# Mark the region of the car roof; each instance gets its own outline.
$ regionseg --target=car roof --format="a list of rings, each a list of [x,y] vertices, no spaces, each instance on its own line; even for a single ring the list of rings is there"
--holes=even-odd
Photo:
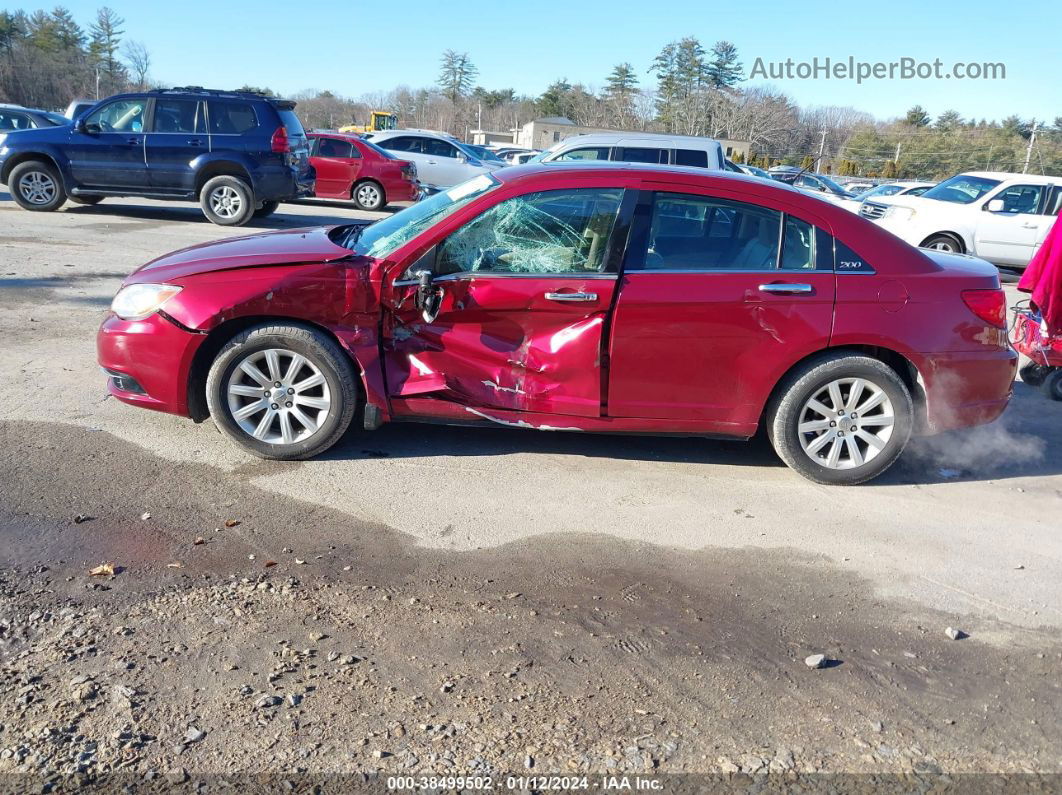
[[[695,184],[720,180],[732,181],[735,187],[747,186],[768,187],[786,195],[818,200],[825,205],[835,206],[831,203],[781,182],[735,172],[684,166],[610,161],[588,161],[584,163],[569,161],[543,163],[533,163],[509,167],[491,173],[503,182],[521,181],[528,178],[576,174],[601,175],[628,173],[646,177],[658,177],[662,179]]]
[[[671,147],[680,145],[690,147],[721,146],[717,140],[705,137],[691,136],[663,133],[627,132],[610,132],[608,133],[590,133],[571,136],[562,140],[562,145],[575,144],[613,143],[629,141],[653,142],[663,146]]]
[[[1049,184],[1062,182],[1062,178],[1055,176],[1050,176],[1031,174],[1025,174],[1013,172],[979,171],[967,171],[955,176],[963,175],[1004,181],[1019,180],[1034,184]]]
[[[399,135],[407,136],[411,135],[436,138],[452,142],[456,141],[460,143],[459,139],[447,133],[423,129],[413,129],[399,129],[373,132],[373,137],[393,137]]]

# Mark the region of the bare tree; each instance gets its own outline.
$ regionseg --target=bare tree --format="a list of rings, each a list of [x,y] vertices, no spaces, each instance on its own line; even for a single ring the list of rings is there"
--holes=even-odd
[[[140,41],[129,40],[125,42],[122,48],[122,54],[127,63],[136,90],[145,90],[148,86],[148,80],[151,63],[150,54],[145,44]]]

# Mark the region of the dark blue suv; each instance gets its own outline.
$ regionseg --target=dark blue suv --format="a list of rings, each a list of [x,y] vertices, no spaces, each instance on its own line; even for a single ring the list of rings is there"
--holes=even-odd
[[[7,185],[15,202],[29,211],[53,211],[68,199],[79,204],[94,204],[109,196],[140,196],[153,199],[198,200],[207,218],[215,224],[236,226],[274,212],[281,201],[313,195],[315,172],[310,164],[308,140],[294,111],[295,103],[255,93],[218,91],[192,87],[116,95],[100,102],[66,126],[0,134],[0,183]]]

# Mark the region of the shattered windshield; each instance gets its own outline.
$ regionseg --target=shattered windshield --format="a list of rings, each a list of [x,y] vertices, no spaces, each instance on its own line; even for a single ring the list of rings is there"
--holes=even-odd
[[[452,234],[441,246],[436,269],[439,274],[465,272],[524,273],[589,273],[603,271],[609,239],[621,202],[623,190],[617,189],[579,189],[536,192],[506,200],[490,208]]]
[[[484,174],[467,181],[448,190],[440,192],[389,217],[376,222],[367,227],[357,226],[353,227],[341,244],[357,254],[377,258],[385,257],[433,224],[447,217],[460,208],[499,184],[497,180]]]

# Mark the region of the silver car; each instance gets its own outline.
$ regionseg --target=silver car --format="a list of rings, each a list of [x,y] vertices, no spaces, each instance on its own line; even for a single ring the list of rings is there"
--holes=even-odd
[[[406,129],[375,132],[363,136],[377,146],[394,153],[401,159],[415,163],[419,182],[430,191],[448,188],[481,174],[496,170],[506,165],[500,161],[483,158],[470,146],[447,134],[434,131]]]

